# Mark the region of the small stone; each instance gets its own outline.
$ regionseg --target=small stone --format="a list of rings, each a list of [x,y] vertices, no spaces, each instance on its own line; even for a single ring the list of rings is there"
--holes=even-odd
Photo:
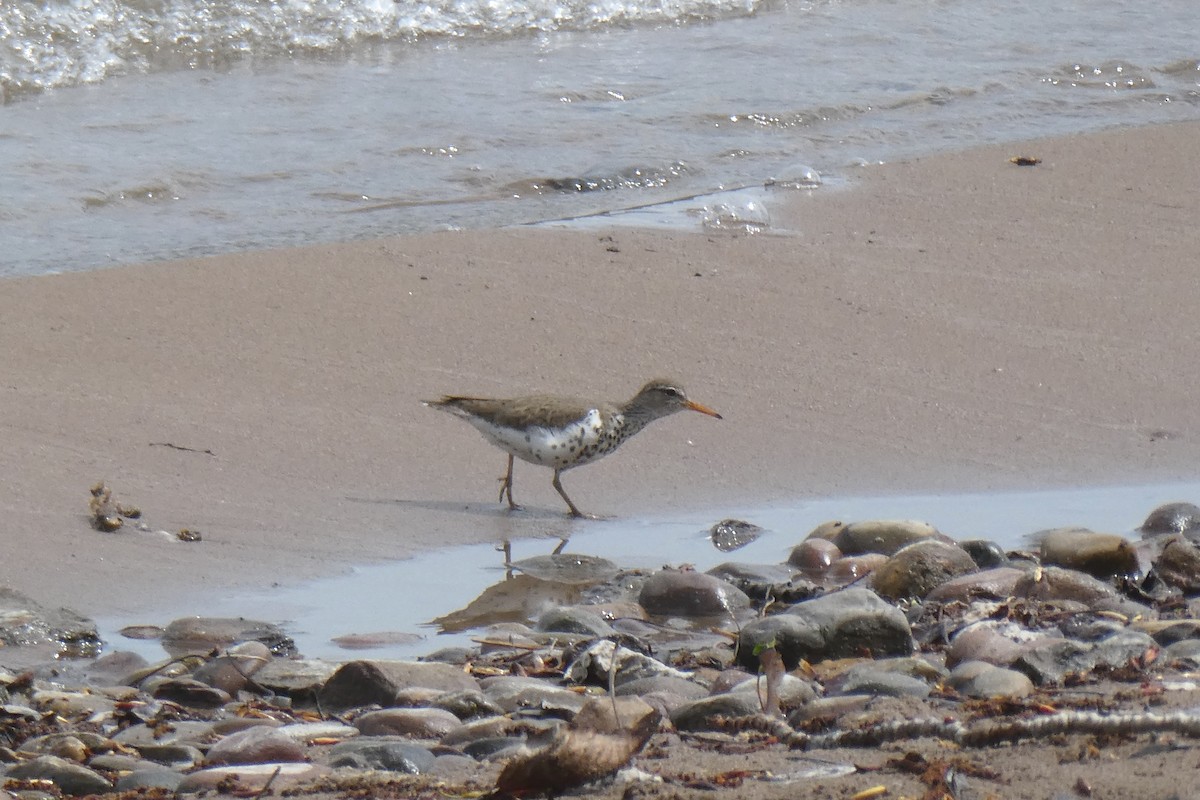
[[[762,532],[761,527],[745,521],[734,519],[727,519],[715,524],[710,531],[710,536],[714,547],[723,552],[731,552],[747,545],[758,539]]]
[[[838,585],[850,583],[871,574],[888,561],[888,556],[880,553],[865,553],[863,554],[844,556],[833,562],[825,575],[826,581]]]
[[[1013,663],[1013,668],[1022,671],[1038,686],[1061,685],[1068,675],[1089,673],[1098,667],[1113,668],[1123,667],[1157,649],[1157,645],[1149,635],[1131,630],[1123,630],[1095,643],[1089,643],[1066,640],[1047,640],[1021,654]]]
[[[850,672],[839,681],[836,690],[839,694],[925,698],[931,693],[931,686],[921,679],[900,673],[882,670],[858,669]]]
[[[843,555],[840,549],[832,541],[821,538],[808,538],[792,549],[788,559],[789,564],[802,570],[807,574],[814,575],[823,574],[838,559]]]
[[[922,540],[901,548],[872,574],[872,586],[880,596],[897,600],[912,598],[921,599],[949,579],[976,570],[975,562],[966,551],[956,545],[934,540]]]
[[[726,582],[704,573],[682,570],[663,570],[647,578],[639,594],[639,602],[651,616],[686,617],[729,616],[750,606],[749,598],[740,590]]]
[[[1200,506],[1187,502],[1175,502],[1162,505],[1155,509],[1147,516],[1140,529],[1145,537],[1166,534],[1185,534],[1200,530]]]
[[[203,753],[195,746],[184,744],[144,744],[135,746],[139,753],[144,759],[168,766],[186,769],[201,763],[204,758]]]
[[[95,771],[80,764],[55,756],[47,755],[14,764],[7,770],[6,777],[10,779],[29,780],[46,780],[51,782],[63,793],[69,795],[103,794],[112,790],[112,783]]]
[[[610,624],[594,611],[582,606],[560,606],[547,611],[539,617],[534,627],[535,630],[543,632],[559,632],[585,635],[591,637],[599,637],[612,636],[614,632]]]
[[[716,695],[685,703],[674,710],[671,715],[671,722],[681,731],[694,731],[707,730],[712,727],[712,720],[716,717],[733,717],[757,714],[763,709],[760,700],[755,694],[745,692]]]
[[[201,682],[190,678],[178,678],[157,683],[152,695],[157,699],[167,700],[181,705],[198,708],[218,708],[232,701],[230,694]]]
[[[287,659],[280,658],[274,660],[260,668],[255,675],[256,683],[276,693],[297,697],[311,697],[339,670],[340,664],[321,660]]]
[[[116,792],[131,792],[150,789],[164,789],[168,791],[176,791],[184,779],[184,775],[174,770],[160,766],[152,768],[137,769],[121,775],[116,782],[115,788]]]
[[[478,690],[466,690],[462,691],[442,693],[431,701],[431,706],[448,711],[453,714],[461,721],[489,716],[500,715],[504,713],[502,709]]]
[[[869,520],[850,524],[841,529],[833,540],[843,553],[849,555],[868,553],[877,553],[885,555],[892,555],[906,545],[940,536],[936,528],[925,522],[909,520]]]
[[[811,682],[793,675],[784,673],[778,687],[780,706],[782,710],[787,711],[811,701],[817,696]],[[762,702],[767,698],[767,676],[748,676],[729,690],[732,694],[743,693],[751,694]]]
[[[1131,543],[1119,535],[1099,533],[1079,528],[1058,528],[1040,534],[1040,551],[1042,563],[1077,570],[1102,579],[1135,574],[1139,571],[1137,552]]]
[[[296,655],[295,642],[273,623],[239,618],[196,617],[175,619],[164,630],[161,646],[174,656],[192,653],[205,654],[217,649],[226,649],[242,642],[257,641],[266,645],[273,654],[283,656]]]
[[[389,708],[365,713],[354,719],[354,725],[363,736],[404,736],[423,739],[440,739],[461,724],[459,718],[448,711],[435,708],[410,709],[406,708]]]
[[[909,655],[916,647],[905,615],[870,590],[852,587],[797,604],[783,614],[755,620],[743,626],[738,645],[738,662],[749,669],[758,670],[755,648],[775,645],[788,668],[794,668],[801,659],[814,662],[830,658]]]
[[[433,764],[435,757],[430,750],[405,740],[386,737],[374,737],[344,742],[332,746],[324,758],[330,767],[350,768],[364,770],[382,770],[412,774],[420,774],[427,771]]]
[[[269,786],[277,795],[286,790],[314,782],[331,771],[322,765],[300,763],[266,763],[262,764],[245,764],[214,767],[187,774],[176,789],[179,794],[191,794],[201,792],[214,792],[220,788],[222,795],[251,796]]]
[[[305,759],[305,747],[278,729],[268,726],[257,726],[225,737],[210,748],[207,755],[207,762],[213,765],[236,764],[259,764],[269,762],[299,762]]]
[[[984,620],[970,625],[956,634],[946,655],[946,666],[953,668],[959,664],[971,661],[983,661],[996,665],[1007,666],[1032,647],[1048,638],[1046,633],[1028,629],[1009,621]]]
[[[1017,581],[1013,591],[1014,596],[1033,600],[1076,601],[1095,611],[1114,611],[1130,618],[1137,617],[1154,618],[1158,615],[1148,607],[1122,596],[1112,586],[1084,573],[1053,566],[1045,566],[1040,569],[1027,572]]]
[[[140,749],[145,757],[160,760],[145,754],[144,748],[183,743],[191,744],[206,741],[212,732],[212,723],[199,720],[178,720],[165,727],[152,727],[145,724],[135,724],[112,735],[112,740]]]
[[[321,707],[334,712],[371,705],[392,706],[399,689],[415,686],[439,689],[446,691],[478,689],[478,683],[470,676],[451,665],[440,663],[395,661],[352,661],[341,666],[326,682],[319,692]]]
[[[1033,692],[1034,687],[1032,681],[1024,674],[1015,670],[1000,667],[981,661],[965,661],[957,666],[951,673],[947,683],[961,695],[977,699],[1010,698],[1014,699],[1026,697]]]
[[[280,726],[276,729],[279,733],[299,743],[308,744],[318,740],[343,740],[358,736],[360,732],[357,727],[336,721],[318,721],[293,723]]]
[[[1007,566],[1009,560],[1003,548],[994,541],[978,539],[959,542],[959,546],[969,554],[979,569],[986,570]]]
[[[1027,570],[1014,567],[1004,566],[966,574],[947,580],[928,594],[925,598],[926,602],[969,602],[978,598],[987,598],[1002,600],[1012,596],[1018,581],[1026,574]]]
[[[1200,546],[1180,535],[1175,535],[1166,542],[1154,564],[1155,573],[1168,585],[1176,588],[1188,595],[1200,593]]]

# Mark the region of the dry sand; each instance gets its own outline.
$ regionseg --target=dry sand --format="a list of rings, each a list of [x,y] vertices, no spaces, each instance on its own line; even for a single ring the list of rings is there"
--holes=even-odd
[[[466,425],[422,407],[420,400],[447,392],[505,395],[538,389],[621,398],[657,374],[680,376],[694,398],[724,412],[724,422],[686,413],[658,423],[604,462],[564,476],[569,493],[586,512],[632,516],[871,491],[933,491],[1193,479],[1200,412],[1194,375],[1200,286],[1195,274],[1200,125],[1185,124],[1042,141],[862,169],[849,189],[798,194],[773,205],[775,225],[795,234],[742,236],[632,230],[521,229],[433,234],[4,281],[0,295],[3,558],[0,582],[48,604],[112,615],[233,586],[291,580],[447,544],[564,532],[572,528],[544,470],[518,464],[515,492],[530,511],[508,514],[494,501],[505,459]],[[154,529],[199,528],[205,541],[188,546],[148,534],[99,534],[85,524],[87,488],[100,478],[144,511]],[[1008,163],[1017,151],[1042,158],[1035,168]]]

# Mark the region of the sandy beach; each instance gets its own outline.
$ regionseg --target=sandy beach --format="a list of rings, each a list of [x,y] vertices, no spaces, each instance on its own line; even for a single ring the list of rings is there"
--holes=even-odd
[[[538,390],[623,399],[654,375],[678,376],[693,398],[723,412],[724,421],[679,414],[641,434],[614,456],[563,478],[574,501],[592,514],[635,515],[773,502],[841,493],[975,490],[1193,479],[1200,417],[1194,389],[1196,188],[1200,183],[1200,124],[1180,124],[1041,141],[861,169],[848,188],[779,196],[771,205],[773,226],[789,234],[731,235],[656,231],[532,228],[442,233],[8,280],[0,293],[0,338],[5,353],[2,406],[5,538],[0,583],[48,604],[113,615],[230,587],[288,582],[449,544],[564,533],[572,528],[544,470],[518,464],[515,491],[527,512],[508,514],[494,501],[505,458],[466,425],[422,407],[421,400],[449,392],[502,396]],[[152,530],[198,529],[204,541],[188,545],[148,533],[100,534],[86,524],[88,488],[99,479],[142,510]],[[1017,154],[1041,158],[1032,168],[1008,162]]]

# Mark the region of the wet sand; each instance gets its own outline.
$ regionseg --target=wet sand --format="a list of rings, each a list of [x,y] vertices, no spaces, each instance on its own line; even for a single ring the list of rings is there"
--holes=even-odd
[[[685,413],[655,424],[608,459],[563,477],[571,497],[586,512],[627,517],[764,504],[832,494],[980,490],[1195,479],[1195,441],[1200,425],[1195,393],[1195,187],[1200,184],[1200,126],[1190,124],[1121,131],[943,156],[855,171],[851,188],[795,195],[772,204],[773,223],[794,234],[742,236],[634,230],[521,229],[425,235],[5,281],[0,296],[0,337],[5,353],[2,409],[6,557],[0,564],[0,584],[90,614],[119,614],[195,597],[199,614],[205,597],[236,587],[288,582],[449,544],[562,534],[593,523],[568,521],[546,471],[518,463],[514,493],[528,511],[510,515],[495,502],[505,458],[467,425],[421,406],[420,400],[450,391],[500,396],[540,389],[623,399],[656,374],[679,376],[695,399],[721,410],[723,422]],[[97,533],[86,522],[88,487],[103,478],[121,499],[141,506],[151,532]],[[200,530],[204,541],[186,545],[154,531]],[[1017,152],[1042,158],[1035,168],[1008,163]]]

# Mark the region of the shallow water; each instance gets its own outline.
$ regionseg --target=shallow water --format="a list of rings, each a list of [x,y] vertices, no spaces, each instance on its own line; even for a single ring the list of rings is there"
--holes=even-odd
[[[956,539],[992,539],[1007,549],[1021,549],[1032,532],[1060,526],[1077,526],[1138,537],[1136,530],[1151,510],[1165,503],[1200,499],[1200,483],[1178,484],[950,495],[907,495],[816,499],[791,507],[724,510],[667,519],[607,520],[579,524],[564,551],[606,557],[625,569],[690,564],[703,571],[725,562],[772,564],[785,563],[790,549],[820,523],[836,519],[851,521],[876,518],[920,519]],[[432,552],[413,559],[357,568],[349,573],[302,584],[232,594],[198,607],[162,609],[138,619],[101,619],[96,622],[110,649],[134,650],[152,661],[165,657],[157,641],[124,640],[117,631],[128,624],[165,624],[184,615],[245,617],[282,624],[305,657],[350,660],[357,658],[415,658],[450,645],[469,645],[473,633],[440,634],[429,622],[465,606],[489,586],[505,579],[503,556],[492,543]],[[710,541],[709,528],[725,516],[739,518],[764,527],[763,536],[731,554],[717,550]],[[416,641],[364,650],[342,648],[331,640],[338,636],[391,632],[420,635]],[[551,553],[559,540],[512,541],[513,560]]]
[[[357,0],[270,4],[232,0],[66,0],[54,3],[0,3],[0,276],[36,274],[158,259],[461,227],[494,227],[611,211],[794,177],[811,168],[839,180],[862,164],[970,146],[1200,117],[1200,5],[1192,0],[1134,3],[878,0],[779,2],[706,0],[531,3],[501,0],[422,3]],[[699,226],[703,203],[674,207],[674,224]]]

